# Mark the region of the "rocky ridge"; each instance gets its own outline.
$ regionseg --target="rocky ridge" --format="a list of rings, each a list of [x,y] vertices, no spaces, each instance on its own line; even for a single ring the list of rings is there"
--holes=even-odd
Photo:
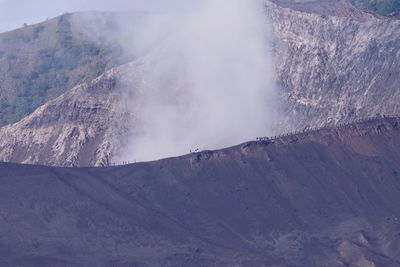
[[[44,105],[18,123],[0,128],[0,161],[62,166],[93,166],[110,165],[111,157],[122,142],[121,136],[126,136],[128,132],[127,125],[122,124],[131,116],[128,109],[124,109],[120,102],[121,94],[116,88],[119,70],[115,68],[105,73],[93,81],[77,86],[61,96]]]
[[[299,133],[271,140],[246,143],[219,151],[206,151],[153,162],[103,168],[58,168],[0,163],[0,208],[0,264],[7,266],[231,266],[398,266],[400,261],[399,241],[400,169],[400,117],[380,117],[353,124]]]
[[[81,12],[83,13],[65,14],[38,24],[27,26],[8,32],[0,33],[0,126],[17,122],[47,102],[59,96],[79,84],[91,81],[109,69],[130,61],[135,58],[122,48],[113,45],[108,40],[119,36],[120,30],[116,25],[112,30],[103,25],[116,20],[112,17],[120,15],[116,13],[94,13],[99,18],[96,22],[89,19],[94,16],[92,12]],[[101,43],[91,39],[89,33],[95,25],[100,29],[98,39],[103,38]],[[131,14],[132,20],[138,16]],[[89,18],[81,22],[80,18]]]

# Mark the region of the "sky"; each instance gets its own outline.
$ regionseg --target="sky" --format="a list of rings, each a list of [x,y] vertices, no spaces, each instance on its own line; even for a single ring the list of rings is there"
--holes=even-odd
[[[52,18],[67,12],[82,11],[91,11],[95,10],[108,11],[116,11],[121,10],[125,11],[132,10],[166,10],[170,6],[183,5],[189,1],[179,0],[96,0],[15,0],[0,0],[0,32],[4,32],[10,30],[21,27],[25,23],[29,24],[36,23],[46,20],[46,18]]]

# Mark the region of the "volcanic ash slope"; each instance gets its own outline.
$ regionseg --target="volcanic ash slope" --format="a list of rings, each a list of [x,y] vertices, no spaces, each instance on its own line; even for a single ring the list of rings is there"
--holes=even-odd
[[[251,142],[219,151],[209,151],[153,162],[105,168],[58,168],[0,163],[0,266],[236,266],[350,266],[398,266],[400,261],[400,209],[400,118],[380,118],[336,128],[330,128],[283,137],[263,142]]]

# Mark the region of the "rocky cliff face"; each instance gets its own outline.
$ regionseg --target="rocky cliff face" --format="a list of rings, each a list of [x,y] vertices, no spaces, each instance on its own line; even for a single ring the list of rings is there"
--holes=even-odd
[[[276,39],[275,50],[277,54],[277,67],[278,81],[282,89],[282,95],[285,108],[284,112],[287,116],[284,126],[299,128],[310,125],[319,125],[329,122],[339,122],[372,115],[379,113],[399,113],[400,87],[400,21],[398,20],[375,16],[346,6],[344,2],[330,2],[298,4],[282,7],[270,2],[266,3],[267,13],[271,20]],[[320,5],[331,6],[326,9],[320,9]]]
[[[127,125],[124,124],[131,115],[120,103],[121,93],[116,88],[118,76],[121,72],[117,68],[107,72],[91,82],[80,85],[72,89],[65,94],[49,102],[18,123],[0,128],[0,161],[15,162],[62,166],[86,166],[93,165],[97,166],[110,164],[112,156],[121,143],[122,136],[126,136],[128,132]]]
[[[369,117],[377,113],[386,114],[400,113],[400,21],[376,16],[356,9],[342,2],[331,2],[296,4],[276,4],[272,2],[266,2],[266,13],[274,33],[274,48],[283,114],[280,131],[284,132],[325,124],[349,121],[362,117]],[[112,70],[91,82],[76,87],[60,97],[48,103],[18,123],[0,128],[0,160],[4,161],[63,166],[107,165],[115,161],[115,157],[123,143],[123,139],[134,125],[134,98],[122,96],[121,88],[128,89],[124,92],[135,92],[136,84],[142,82],[142,74],[156,62],[157,52],[134,62]]]
[[[400,117],[375,119],[339,127],[316,130],[259,142],[251,142],[219,151],[207,151],[161,161],[106,168],[61,168],[8,164],[0,163],[0,265],[5,266],[398,266],[400,261],[399,225],[400,185]]]

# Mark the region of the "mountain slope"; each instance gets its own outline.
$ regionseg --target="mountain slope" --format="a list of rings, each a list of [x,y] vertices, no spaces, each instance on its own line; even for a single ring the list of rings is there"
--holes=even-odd
[[[383,15],[395,16],[400,10],[400,1],[396,0],[351,0],[349,1],[356,5],[372,11],[377,13]]]
[[[0,34],[0,126],[18,121],[48,101],[54,99],[73,87],[84,82],[88,82],[101,74],[106,70],[132,60],[133,56],[128,53],[114,43],[108,42],[104,36],[116,37],[120,30],[115,22],[116,13],[103,13],[83,12],[74,14],[65,14],[59,17],[37,24]],[[91,26],[99,29],[96,36],[88,36]],[[102,39],[101,43],[95,41]],[[102,19],[90,19],[94,17]]]
[[[397,266],[400,262],[399,224],[400,186],[400,117],[374,119],[335,128],[326,128],[261,142],[251,142],[219,151],[208,151],[160,161],[116,167],[73,169],[7,164],[0,164],[0,201],[1,205],[0,228],[0,261],[2,265],[33,266],[232,266],[363,266]]]
[[[132,121],[130,111],[121,105],[121,92],[116,89],[119,76],[127,73],[116,68],[107,72],[90,82],[77,86],[66,93],[42,106],[32,114],[15,124],[0,128],[0,161],[15,162],[62,166],[95,166],[111,164],[111,156],[114,155],[123,140],[122,136],[127,136],[130,128],[122,122]]]
[[[277,81],[280,87],[279,95],[281,100],[281,125],[275,132],[284,132],[333,123],[351,121],[359,118],[373,116],[377,114],[399,114],[400,90],[400,21],[375,16],[359,10],[349,11],[343,2],[337,2],[332,10],[324,9],[325,13],[321,14],[321,3],[298,4],[294,7],[266,2],[266,15],[270,19],[274,37],[273,45],[276,56]],[[146,73],[154,68],[158,62],[157,51],[152,51],[146,56],[126,65],[110,70],[104,76],[89,83],[91,89],[85,93],[87,85],[79,86],[64,95],[56,101],[52,101],[19,123],[0,128],[0,160],[14,162],[63,166],[97,166],[110,164],[116,160],[128,132],[134,130],[136,109],[135,100],[136,84],[142,83]],[[132,93],[133,97],[121,97],[121,92]],[[108,90],[103,90],[103,80],[107,85]],[[47,121],[46,117],[62,118]],[[75,114],[65,120],[65,114]],[[96,109],[96,105],[104,106],[104,109]],[[75,128],[80,129],[78,135],[74,132]]]
[[[400,83],[400,20],[377,17],[360,11],[350,12],[345,8],[336,7],[333,11],[320,15],[318,7],[324,4],[314,3],[297,4],[296,8],[283,8],[271,2],[267,2],[267,13],[271,18],[273,30],[277,37],[275,48],[277,55],[277,67],[278,81],[282,89],[282,102],[285,107],[283,112],[288,115],[284,126],[292,125],[295,129],[309,125],[316,126],[329,122],[336,122],[352,120],[356,118],[373,116],[377,113],[384,114],[399,113]]]
[[[370,13],[392,17],[395,17],[400,10],[400,2],[397,0],[275,0],[275,1],[285,5],[295,6],[298,5],[302,7],[306,7],[307,6],[312,8],[315,7],[315,2],[321,3],[325,9],[324,11],[321,7],[320,11],[324,12],[327,10],[331,10],[338,4],[345,8],[341,10],[345,12],[351,11],[355,9],[361,9]],[[352,5],[356,7],[358,8],[351,7]]]

